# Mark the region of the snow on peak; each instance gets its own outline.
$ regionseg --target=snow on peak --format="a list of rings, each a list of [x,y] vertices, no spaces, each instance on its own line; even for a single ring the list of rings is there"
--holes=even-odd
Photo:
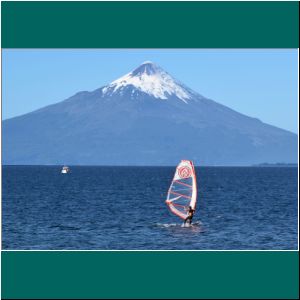
[[[190,91],[186,88],[178,81],[171,76],[161,68],[150,61],[146,61],[137,68],[131,72],[112,82],[103,89],[103,93],[105,94],[109,91],[113,93],[129,85],[133,86],[137,89],[154,97],[160,99],[168,99],[169,96],[175,96],[180,99],[186,103],[188,99],[190,99],[192,95]]]
[[[145,61],[140,65],[148,64],[152,64],[153,65],[155,64],[151,61]]]

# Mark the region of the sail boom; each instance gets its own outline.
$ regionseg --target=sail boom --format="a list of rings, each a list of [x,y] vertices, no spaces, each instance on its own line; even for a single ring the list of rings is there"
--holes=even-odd
[[[191,196],[187,196],[183,194],[178,193],[173,191],[170,191],[171,194],[177,195],[181,197],[188,198],[186,199],[191,199]]]

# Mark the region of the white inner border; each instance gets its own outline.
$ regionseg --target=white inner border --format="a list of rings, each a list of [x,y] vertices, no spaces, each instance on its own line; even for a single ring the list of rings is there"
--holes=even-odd
[[[271,249],[253,250],[255,249],[248,250],[244,249],[238,250],[227,250],[213,249],[209,250],[207,249],[203,250],[199,249],[195,250],[160,250],[156,249],[150,250],[143,249],[125,250],[108,249],[102,250],[91,250],[57,249],[46,250],[44,249],[2,249],[2,136],[1,138],[2,130],[2,65],[2,46],[1,48],[0,65],[1,69],[0,78],[1,102],[0,111],[1,115],[0,132],[0,148],[1,146],[0,157],[1,164],[0,173],[0,196],[1,194],[0,208],[1,212],[0,217],[1,228],[0,235],[0,242],[1,240],[0,249],[1,251],[5,251],[12,252],[17,251],[48,252],[48,251],[73,252],[83,251],[86,252],[105,252],[109,251],[114,252],[176,252],[218,252],[222,251],[231,252],[253,252],[257,251],[266,252],[282,252],[299,251],[299,165],[298,168],[298,223],[298,245],[297,249],[285,250],[276,249],[272,250]],[[160,48],[147,49],[141,48],[138,49],[134,48],[105,48],[104,50],[146,50],[153,50],[158,49],[163,51],[166,50],[189,50],[188,48],[172,48],[168,49]],[[241,50],[252,50],[265,49],[263,48],[255,48],[251,49],[245,48],[205,48],[205,50],[213,49],[228,50],[238,49]],[[41,48],[40,51],[47,50],[72,50],[72,48],[50,48],[52,49],[45,48]],[[297,113],[298,115],[298,157],[299,155],[299,101],[298,103]],[[76,48],[76,50],[81,49],[88,50],[103,50],[101,48],[95,48],[91,49],[87,48]],[[23,49],[21,48],[15,49],[13,50],[28,50],[33,49],[37,50],[37,48],[27,48]],[[298,50],[298,78],[299,76],[299,47]],[[298,100],[299,98],[299,79],[298,81]],[[202,48],[195,48],[190,50],[201,50]],[[281,48],[270,48],[270,50],[276,50]],[[1,21],[0,23],[0,33],[1,31]],[[1,38],[0,40],[0,47],[1,45]],[[10,48],[5,48],[6,50]]]

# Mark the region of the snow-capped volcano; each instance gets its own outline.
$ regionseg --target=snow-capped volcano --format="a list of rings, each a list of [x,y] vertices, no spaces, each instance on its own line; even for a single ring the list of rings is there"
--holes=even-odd
[[[297,163],[298,138],[296,134],[266,124],[255,118],[246,116],[201,95],[193,91],[174,78],[161,68],[150,62],[144,62],[138,68],[118,79],[93,91],[85,91],[79,92],[65,100],[24,115],[3,121],[2,126],[2,164],[33,164],[131,165],[176,165],[182,158],[192,159],[196,165],[245,165],[266,162],[273,163],[280,162]]]
[[[110,84],[103,88],[103,95],[111,95],[116,92],[121,91],[125,88],[130,86],[135,88],[145,93],[158,99],[167,99],[174,96],[185,102],[193,97],[193,92],[161,68],[150,61],[146,61],[137,68],[131,72],[110,83]]]

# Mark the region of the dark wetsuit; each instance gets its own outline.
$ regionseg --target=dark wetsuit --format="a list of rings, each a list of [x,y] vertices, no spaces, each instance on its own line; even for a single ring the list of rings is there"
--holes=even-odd
[[[184,224],[188,223],[189,224],[193,223],[192,222],[192,219],[194,214],[194,210],[191,208],[190,207],[188,211],[188,215],[187,217],[184,221]]]

